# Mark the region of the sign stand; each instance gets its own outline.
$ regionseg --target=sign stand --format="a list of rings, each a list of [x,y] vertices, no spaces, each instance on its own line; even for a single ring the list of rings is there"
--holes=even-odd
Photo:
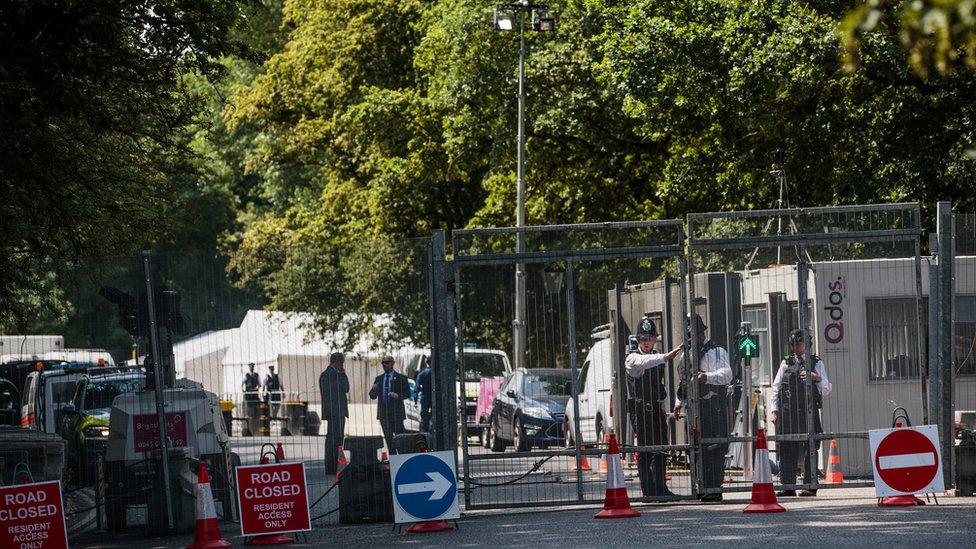
[[[911,427],[906,415],[902,415],[909,427],[902,427],[901,421],[896,421],[892,429],[876,429],[869,432],[873,469],[878,506],[893,507],[910,507],[924,505],[927,503],[915,495],[919,493],[932,494],[945,490],[944,484],[938,431],[938,427],[934,425]]]
[[[454,466],[454,454],[448,450],[440,452],[425,452],[390,456],[391,476],[391,488],[393,492],[395,524],[414,522],[406,533],[427,533],[455,530],[446,520],[455,520],[460,516],[457,500],[457,478]]]

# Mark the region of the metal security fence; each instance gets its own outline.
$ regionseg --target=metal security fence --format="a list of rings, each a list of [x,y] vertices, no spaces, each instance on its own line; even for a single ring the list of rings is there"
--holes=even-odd
[[[870,485],[871,460],[866,431],[890,425],[893,408],[904,407],[916,423],[926,420],[925,306],[919,245],[920,215],[918,204],[881,205],[689,214],[689,301],[704,320],[704,338],[729,351],[734,380],[726,387],[692,383],[691,409],[704,391],[721,392],[728,401],[719,426],[709,422],[716,411],[700,404],[698,417],[692,417],[697,453],[706,462],[711,451],[715,472],[711,478],[699,478],[704,494],[749,490],[749,443],[758,427],[767,428],[779,484],[787,491]],[[840,455],[844,484],[824,475],[831,452]],[[742,334],[751,334],[759,348],[743,355]],[[794,347],[789,336],[795,330],[802,330],[800,347]],[[741,477],[728,473],[729,466],[744,471]]]
[[[951,261],[939,263],[946,268],[936,279],[941,287],[941,320],[951,317],[951,323],[942,322],[942,331],[951,333],[951,337],[939,337],[941,348],[937,347],[932,354],[941,364],[939,371],[941,382],[940,392],[943,397],[933,411],[941,416],[940,426],[950,435],[943,441],[944,462],[952,465],[947,472],[947,486],[951,483],[959,495],[971,495],[976,492],[976,287],[976,213],[951,213],[950,203],[939,203],[940,228],[938,232],[940,257],[950,257]]]
[[[606,486],[606,442],[611,432],[619,439],[628,462],[627,487],[633,500],[658,501],[689,498],[695,494],[689,470],[692,465],[685,457],[687,434],[681,425],[671,425],[671,437],[656,429],[653,438],[634,437],[636,424],[629,422],[627,382],[623,361],[629,338],[644,312],[635,300],[621,290],[632,280],[663,281],[670,275],[682,280],[683,223],[679,220],[456,231],[453,235],[453,271],[456,302],[456,340],[459,378],[461,450],[459,458],[466,509],[602,502]],[[519,326],[512,326],[517,272],[526,278],[525,354],[488,372],[486,356],[502,355],[512,348]],[[660,479],[669,478],[666,486],[648,487],[648,465],[659,458]],[[664,365],[673,379],[675,365]],[[673,319],[658,319],[662,329]],[[682,304],[673,305],[679,318]]]

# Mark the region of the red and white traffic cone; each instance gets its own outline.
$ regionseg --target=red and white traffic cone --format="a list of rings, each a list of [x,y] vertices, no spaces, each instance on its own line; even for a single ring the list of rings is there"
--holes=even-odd
[[[416,522],[411,527],[406,530],[407,533],[430,533],[455,530],[453,526],[445,520],[441,519],[442,520],[432,520]],[[427,452],[427,449],[422,449],[421,452]]]
[[[758,429],[754,457],[753,486],[751,503],[743,509],[743,513],[770,513],[787,511],[784,507],[778,504],[774,490],[767,446],[764,429]]]
[[[340,478],[340,474],[344,468],[348,465],[348,461],[346,457],[344,447],[340,444],[338,447],[337,468],[336,471],[336,482],[338,482]]]
[[[285,454],[284,449],[282,443],[279,442],[277,445],[276,452],[276,458],[278,462],[283,462],[285,459]]]
[[[198,478],[196,490],[196,520],[194,541],[185,549],[218,549],[231,547],[230,543],[222,539],[218,520],[216,514],[212,492],[209,482],[209,477],[205,462],[200,460],[198,471]]]
[[[619,454],[620,450],[615,435],[610,433],[608,449],[606,457],[608,465],[607,482],[604,509],[594,516],[598,519],[621,518],[631,518],[638,517],[642,514],[631,507]]]

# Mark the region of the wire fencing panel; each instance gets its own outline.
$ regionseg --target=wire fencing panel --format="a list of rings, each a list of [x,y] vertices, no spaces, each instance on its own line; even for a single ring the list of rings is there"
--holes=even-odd
[[[676,261],[668,258],[680,255],[683,232],[679,222],[534,227],[523,230],[524,252],[517,255],[517,230],[477,230],[455,232],[454,255],[458,301],[459,364],[464,376],[466,400],[462,440],[462,476],[468,508],[511,507],[603,501],[607,484],[605,455],[608,433],[618,436],[627,462],[626,486],[634,499],[645,497],[633,459],[634,432],[627,419],[626,404],[614,403],[618,387],[628,385],[622,374],[622,357],[617,349],[615,287],[624,287],[628,281],[654,281],[678,270]],[[527,310],[525,370],[512,371],[507,353],[512,347],[512,323],[515,305],[515,263],[524,262]],[[687,476],[672,476],[674,493],[691,495]],[[486,356],[504,356],[506,371],[486,370]],[[622,328],[625,337],[642,313],[628,310]],[[646,440],[644,446],[668,446],[669,440]],[[654,499],[674,499],[663,488]]]
[[[889,205],[689,215],[695,309],[705,320],[707,336],[731,351],[735,381],[729,391],[731,409],[726,464],[734,470],[744,458],[739,440],[745,402],[750,402],[753,426],[765,426],[772,435],[772,469],[786,489],[808,489],[869,484],[872,466],[866,431],[891,425],[893,408],[904,407],[916,425],[925,420],[925,332],[927,308],[918,245],[919,223],[917,205]],[[742,321],[749,322],[759,342],[759,354],[750,361],[753,397],[745,401],[740,395],[744,356],[735,352],[735,333]],[[748,484],[739,484],[737,474],[725,472],[725,482],[707,488],[725,491],[748,490]],[[789,333],[796,329],[804,329],[804,349],[790,348]],[[844,484],[828,460],[832,451],[837,453]]]
[[[172,497],[172,526],[179,531],[193,531],[198,461],[206,461],[218,517],[237,521],[234,467],[280,460],[304,463],[313,525],[386,519],[392,512],[388,469],[379,459],[413,445],[414,439],[393,436],[419,428],[419,410],[414,379],[428,346],[427,239],[363,241],[336,253],[290,246],[268,251],[283,260],[275,275],[247,271],[250,267],[213,254],[186,250],[155,252],[146,257],[103,258],[65,263],[51,271],[53,294],[32,297],[51,302],[18,325],[5,328],[0,344],[4,423],[23,426],[64,439],[63,457],[22,455],[16,462],[1,455],[3,466],[27,460],[20,476],[38,479],[63,478],[72,536],[100,530],[163,532],[169,525],[166,492]],[[320,381],[333,353],[342,353],[348,386],[346,415],[329,414],[335,407],[323,401]],[[398,379],[386,439],[377,412],[374,386],[386,355],[393,356],[395,371],[410,375]],[[159,409],[155,392],[148,387],[157,362],[165,387]],[[167,427],[167,467],[162,464],[158,424],[161,412]],[[328,448],[329,416],[333,419],[337,445],[347,439],[343,453]],[[13,471],[1,470],[3,484],[14,478]]]
[[[973,467],[976,443],[976,214],[966,213],[955,213],[954,217],[954,245],[952,327],[952,368],[951,391],[953,438],[953,482],[958,495],[972,495],[976,490],[976,472]]]

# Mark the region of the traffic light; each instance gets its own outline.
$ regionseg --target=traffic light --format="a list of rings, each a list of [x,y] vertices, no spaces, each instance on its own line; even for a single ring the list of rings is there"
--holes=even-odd
[[[149,308],[145,291],[136,299],[132,295],[113,287],[101,287],[98,293],[111,302],[119,305],[120,325],[130,334],[137,337],[148,337],[150,333]],[[157,325],[168,330],[174,335],[184,335],[189,331],[180,310],[181,297],[179,292],[161,285],[154,288],[154,298],[155,318]]]

